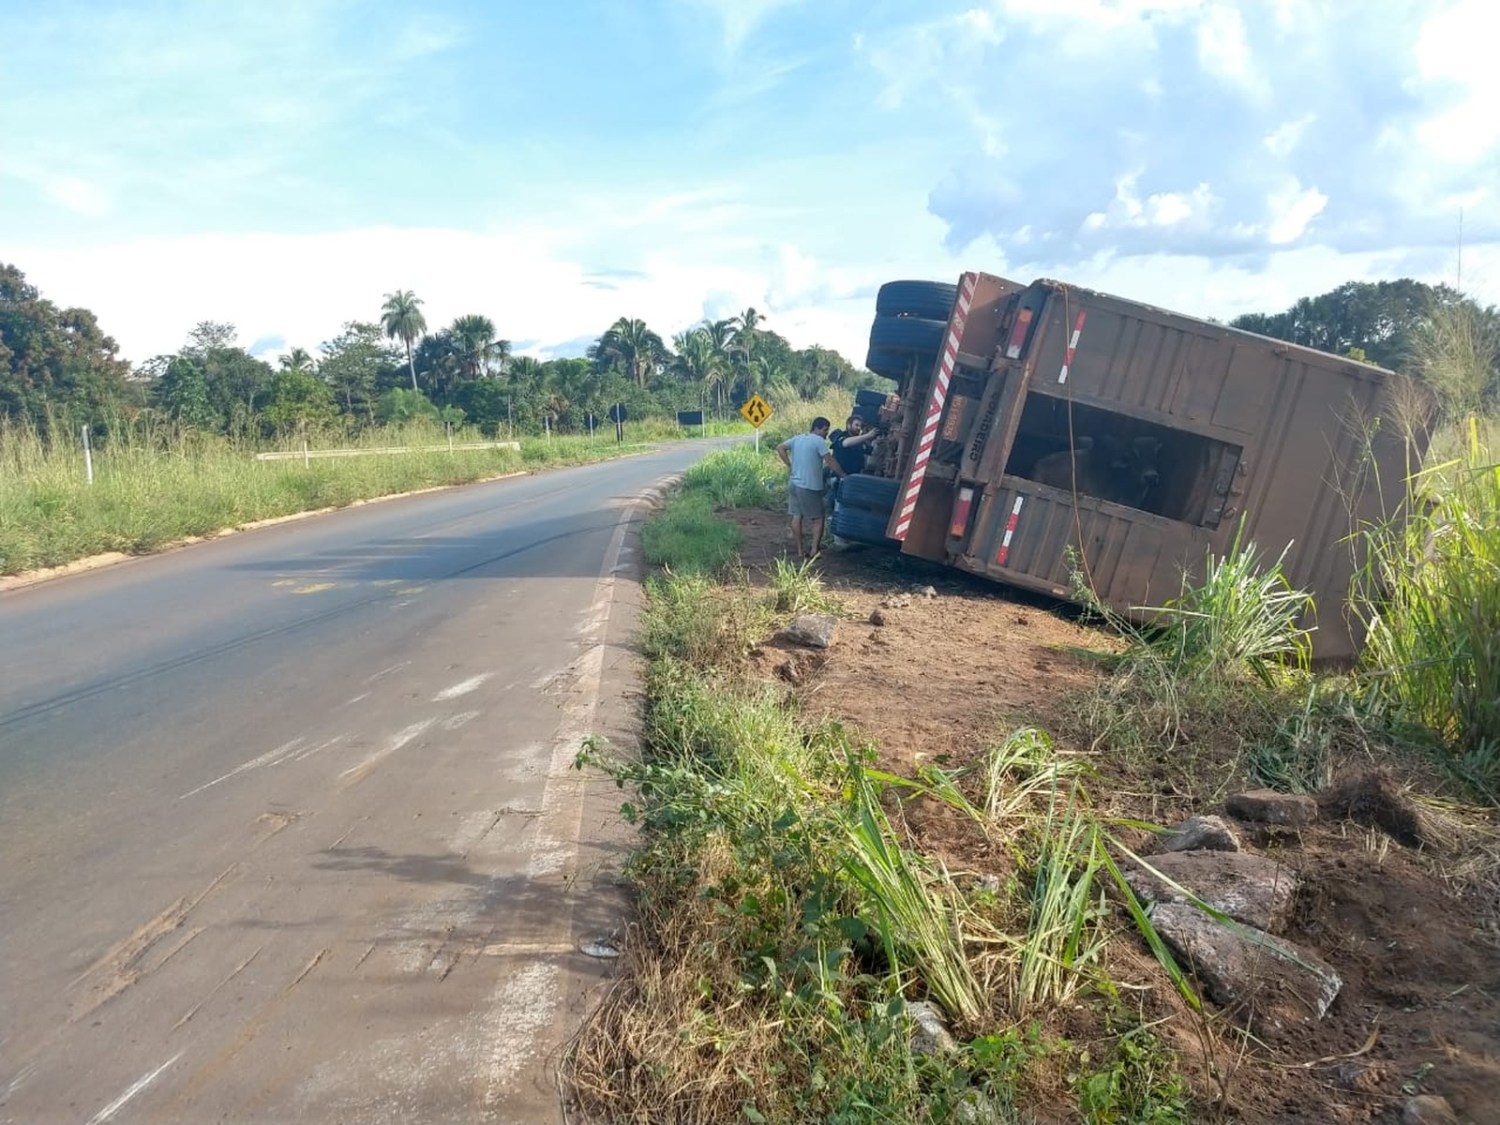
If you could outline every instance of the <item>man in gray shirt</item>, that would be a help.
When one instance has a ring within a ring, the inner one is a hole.
[[[777,446],[778,457],[790,470],[788,510],[791,517],[791,531],[798,561],[817,557],[820,550],[824,524],[824,468],[841,477],[846,475],[833,457],[828,442],[830,420],[819,416],[812,423],[809,432],[793,436]],[[804,555],[803,538],[804,522],[808,523],[812,542],[811,555]]]

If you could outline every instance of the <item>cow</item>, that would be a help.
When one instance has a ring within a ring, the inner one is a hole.
[[[1045,455],[1036,462],[1030,478],[1037,482],[1064,490],[1138,508],[1144,507],[1152,493],[1160,483],[1159,460],[1162,445],[1159,439],[1144,436],[1126,440],[1112,434],[1103,434],[1096,445],[1090,436],[1081,437],[1073,450],[1065,450]]]

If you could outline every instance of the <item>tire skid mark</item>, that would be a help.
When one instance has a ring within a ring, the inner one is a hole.
[[[193,1018],[202,1007],[226,985],[237,976],[257,958],[264,948],[263,945],[258,947],[184,1014],[172,1027],[169,1033],[179,1029]]]
[[[201,931],[197,930],[150,968],[142,968],[145,958],[161,939],[182,927],[189,914],[226,879],[239,868],[237,863],[227,868],[194,897],[182,897],[140,927],[71,981],[67,987],[72,989],[93,978],[95,983],[68,1022],[75,1022],[122,992],[161,965]]]

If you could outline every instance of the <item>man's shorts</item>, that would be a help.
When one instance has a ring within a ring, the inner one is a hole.
[[[808,489],[789,484],[788,512],[792,517],[813,520],[821,520],[825,518],[823,489]]]

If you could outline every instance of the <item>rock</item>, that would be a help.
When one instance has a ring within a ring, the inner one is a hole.
[[[1012,1116],[1005,1112],[984,1092],[976,1088],[970,1088],[964,1092],[953,1108],[952,1120],[960,1125],[1003,1125],[1013,1120]]]
[[[877,608],[871,612],[868,620],[870,624],[878,627],[885,626],[888,622],[887,616],[881,608]]]
[[[881,605],[887,608],[903,608],[911,605],[911,597],[906,594],[893,594],[882,600]]]
[[[1197,850],[1240,852],[1240,843],[1237,836],[1224,820],[1218,816],[1193,816],[1175,826],[1170,833],[1161,839],[1162,850],[1169,852],[1183,852]]]
[[[837,625],[836,619],[830,615],[822,614],[805,614],[795,617],[782,632],[782,638],[793,643],[815,648],[826,649],[834,642]]]
[[[978,876],[975,881],[976,888],[991,894],[998,896],[1002,888],[1001,878],[996,874],[989,873]]]
[[[906,1011],[913,1022],[911,1049],[916,1055],[935,1055],[951,1053],[957,1051],[957,1043],[946,1025],[938,1008],[930,1002],[920,1001],[906,1004]]]
[[[1377,1092],[1384,1078],[1384,1071],[1380,1066],[1355,1059],[1343,1062],[1335,1068],[1333,1074],[1335,1082],[1340,1088],[1354,1092],[1369,1093]]]
[[[1459,1120],[1451,1105],[1445,1097],[1433,1095],[1422,1095],[1408,1098],[1403,1107],[1401,1120],[1403,1125],[1458,1125]]]
[[[1334,970],[1317,956],[1286,941],[1247,927],[1233,927],[1220,923],[1185,902],[1163,902],[1151,909],[1152,925],[1167,944],[1186,961],[1216,1003],[1238,1009],[1243,1018],[1264,1034],[1277,1033],[1322,1019],[1343,984]]]
[[[1226,802],[1226,810],[1238,819],[1300,829],[1317,819],[1318,807],[1314,799],[1305,795],[1280,793],[1269,789],[1260,789],[1233,795]]]
[[[1169,853],[1152,857],[1148,862],[1164,879],[1149,870],[1134,866],[1126,869],[1126,878],[1139,896],[1152,903],[1185,902],[1186,897],[1166,880],[1184,887],[1210,906],[1237,921],[1260,930],[1278,931],[1289,917],[1298,880],[1294,870],[1265,857],[1246,852],[1194,851]]]
[[[937,593],[936,588],[930,585],[926,585],[916,589],[917,596],[927,599],[932,599],[937,597]]]
[[[776,665],[775,672],[782,679],[793,684],[799,683],[802,677],[802,672],[800,664],[794,657],[790,657]]]

